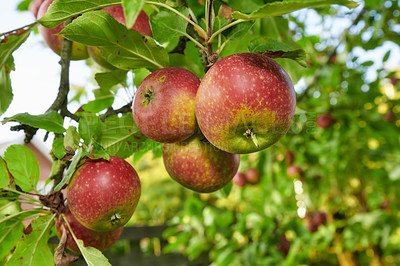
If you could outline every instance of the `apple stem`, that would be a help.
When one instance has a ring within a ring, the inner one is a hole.
[[[255,135],[249,127],[244,134],[247,138],[251,138],[253,142],[259,150],[259,145],[258,141],[256,137],[256,133]]]
[[[142,103],[143,104],[148,104],[154,99],[154,95],[153,91],[151,91],[147,86],[146,88],[146,93],[142,93],[143,98]]]
[[[119,222],[121,219],[122,218],[120,214],[116,213],[111,217],[111,222],[114,226],[114,224]]]

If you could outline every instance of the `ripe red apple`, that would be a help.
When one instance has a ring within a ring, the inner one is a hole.
[[[249,168],[246,172],[246,177],[247,181],[251,184],[258,184],[260,181],[261,176],[260,173],[257,168]]]
[[[133,167],[126,161],[118,157],[110,156],[110,160],[101,159],[95,160],[88,160],[76,170],[68,186],[67,197],[69,207],[72,213],[77,219],[81,223],[87,228],[98,231],[107,231],[116,229],[126,224],[131,217],[136,207],[140,197],[141,189],[139,177]]]
[[[148,16],[144,11],[140,11],[132,28],[140,33],[140,34],[148,36],[152,36],[152,32]],[[98,64],[103,67],[107,69],[114,69],[115,67],[105,60],[103,56],[99,47],[88,47],[88,52],[91,58]],[[126,20],[124,14],[122,5],[112,6],[102,9],[107,12],[115,18],[120,24],[126,25]]]
[[[280,65],[270,58],[261,54],[249,53],[241,53],[232,55],[221,59],[211,67],[204,77],[199,87],[196,99],[195,111],[199,126],[205,137],[214,145],[222,150],[233,153],[250,153],[262,150],[272,145],[285,135],[292,122],[296,105],[296,97],[292,81],[287,73]]]
[[[46,43],[56,54],[60,55],[62,47],[63,39],[64,39],[62,35],[55,35],[65,28],[63,23],[56,27],[51,29],[45,27],[40,24],[38,28]],[[80,60],[85,59],[89,57],[86,46],[79,43],[73,42],[72,45],[71,56],[70,60]],[[41,5],[39,9],[37,14],[37,18],[40,19],[47,11],[50,4],[55,0],[45,0]]]
[[[238,154],[233,154],[225,152],[215,147],[211,144],[200,134],[196,134],[184,142],[163,144],[163,159],[166,170],[173,179],[185,187],[198,192],[204,193],[213,192],[220,189],[230,182],[237,172],[239,166],[240,158]]]
[[[287,173],[288,177],[293,178],[298,178],[302,176],[303,174],[303,170],[299,167],[295,165],[289,165],[287,169]]]
[[[247,181],[246,174],[245,174],[242,172],[237,172],[233,178],[232,179],[233,184],[237,185],[239,187],[244,187],[247,183]]]
[[[325,129],[333,125],[334,124],[334,120],[331,114],[327,113],[326,114],[322,114],[320,115],[316,118],[316,122],[317,126],[323,129]]]
[[[153,140],[164,143],[170,143],[183,141],[193,135],[197,129],[195,113],[195,102],[196,94],[200,81],[195,75],[186,69],[174,67],[170,67],[157,70],[145,78],[139,86],[135,96],[132,109],[135,122],[142,134]]]
[[[88,229],[80,223],[76,219],[72,214],[68,208],[64,214],[76,238],[82,240],[85,246],[93,247],[99,249],[100,251],[104,251],[110,248],[118,239],[123,231],[123,227],[118,228],[114,230],[105,232],[100,232]],[[61,216],[56,219],[55,225],[56,233],[59,239],[61,239],[62,233],[62,226],[64,227],[67,233],[67,242],[66,247],[70,250],[74,252],[79,254],[81,253],[78,246],[73,238],[67,225],[63,218]]]
[[[37,17],[38,11],[41,5],[44,1],[45,0],[34,0],[30,3],[29,7],[29,11],[33,14],[36,19]]]

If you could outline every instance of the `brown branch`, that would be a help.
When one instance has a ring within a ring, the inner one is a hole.
[[[101,116],[101,120],[104,122],[107,117],[121,113],[127,113],[132,112],[132,102],[131,102],[127,104],[118,109],[114,110],[114,109],[110,107],[107,111],[106,113]]]

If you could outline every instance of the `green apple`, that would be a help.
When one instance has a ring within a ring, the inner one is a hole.
[[[199,126],[205,137],[214,145],[222,150],[233,153],[250,153],[259,151],[268,147],[275,143],[286,134],[293,120],[296,104],[296,97],[292,81],[286,71],[274,60],[264,55],[252,53],[242,53],[225,57],[214,64],[205,75],[199,87],[196,99],[195,111]]]

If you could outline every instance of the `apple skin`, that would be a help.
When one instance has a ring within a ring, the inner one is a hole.
[[[250,153],[259,151],[268,147],[275,143],[284,136],[292,123],[296,105],[296,97],[292,81],[287,73],[280,65],[270,58],[261,54],[249,53],[241,53],[228,56],[215,63],[204,76],[197,93],[195,110],[199,126],[205,137],[214,145],[220,149],[232,153]],[[249,132],[255,135],[259,146],[255,144]]]
[[[285,154],[285,164],[289,165],[293,163],[295,158],[293,153],[289,150],[287,150]]]
[[[119,238],[123,230],[123,226],[114,230],[105,232],[100,232],[91,230],[80,224],[72,214],[68,208],[64,214],[69,224],[77,239],[83,240],[85,246],[88,246],[96,248],[101,251],[104,251],[110,248]],[[64,227],[67,233],[67,242],[66,247],[70,250],[78,254],[82,254],[81,253],[78,246],[72,236],[68,227],[66,223],[62,217],[57,217],[55,224],[56,234],[60,240],[62,236],[62,226]]]
[[[249,168],[246,172],[246,178],[248,183],[253,184],[258,184],[260,181],[261,176],[260,173],[257,168]]]
[[[37,17],[38,11],[41,5],[44,1],[45,0],[33,0],[30,4],[28,10],[29,8],[29,11],[33,14],[36,19]]]
[[[145,78],[139,86],[134,99],[132,109],[134,121],[143,135],[155,141],[165,143],[170,143],[179,142],[187,139],[195,133],[198,128],[195,115],[195,102],[196,94],[200,81],[195,75],[186,69],[174,67],[168,67],[156,71]]]
[[[40,24],[38,27],[39,31],[43,38],[45,42],[56,54],[60,55],[63,41],[64,37],[61,35],[57,35],[60,31],[64,29],[64,25],[62,22],[61,24],[52,29],[46,28]],[[85,59],[89,57],[89,55],[87,51],[87,47],[80,43],[72,42],[71,56],[70,59],[73,60],[80,60]],[[47,11],[50,4],[55,0],[45,0],[40,7],[37,14],[37,18],[40,19]]]
[[[88,160],[81,166],[77,169],[68,185],[67,194],[68,205],[72,213],[81,224],[90,229],[97,231],[109,231],[120,227],[126,224],[132,216],[140,198],[141,190],[140,180],[134,168],[126,161],[118,157],[111,156],[109,161],[104,159]]]
[[[326,114],[322,114],[318,116],[317,115],[316,122],[317,126],[323,129],[324,129],[328,128],[334,124],[334,120],[331,114],[327,113]]]
[[[247,181],[246,174],[242,172],[237,172],[233,178],[232,179],[233,184],[234,184],[239,187],[244,187],[247,183]]]
[[[132,28],[137,31],[141,34],[147,36],[152,36],[152,32],[149,20],[149,18],[146,13],[142,10],[140,11]],[[115,69],[115,67],[104,59],[104,58],[99,47],[90,46],[88,48],[88,52],[90,56],[96,63],[104,68],[109,69]],[[107,12],[115,18],[120,24],[126,25],[125,14],[124,16],[123,7],[120,5],[116,6],[112,6],[101,9]]]
[[[196,134],[184,142],[176,143],[167,143],[163,145],[163,159],[166,170],[173,179],[185,187],[197,192],[204,193],[208,193],[216,191],[220,189],[229,183],[237,172],[240,161],[240,156],[236,154],[227,153],[215,147],[211,144],[200,134]]]

